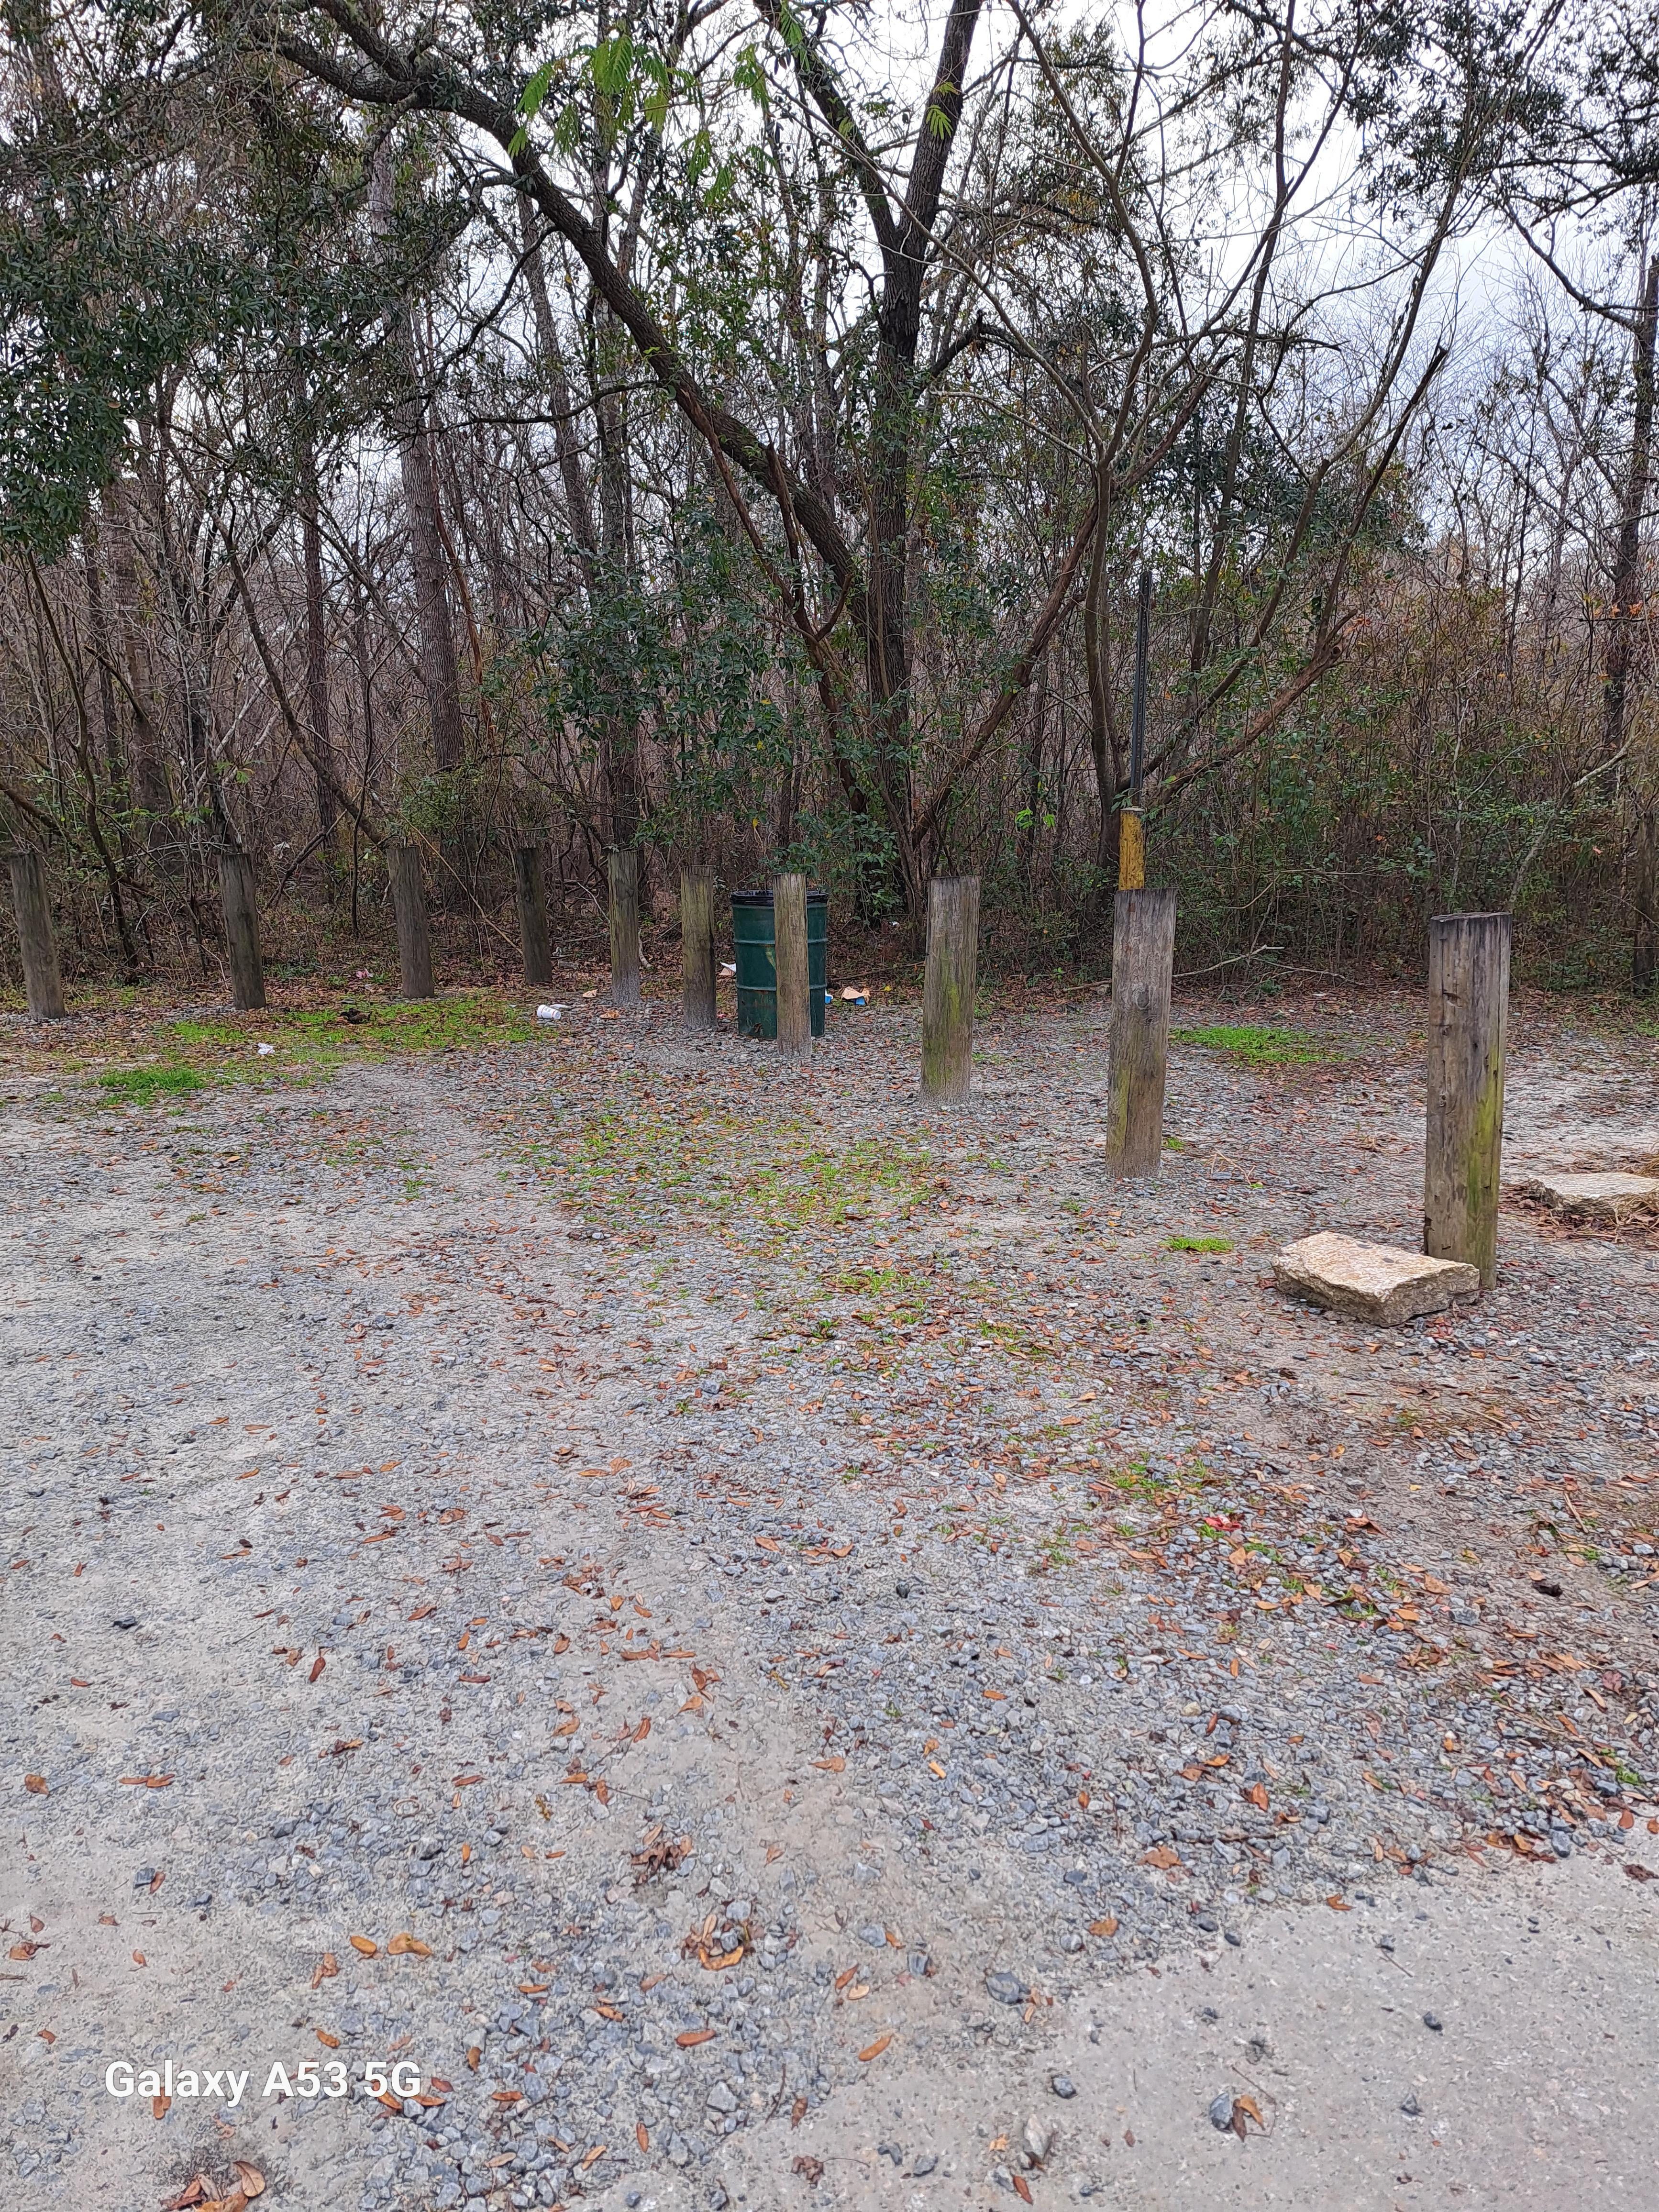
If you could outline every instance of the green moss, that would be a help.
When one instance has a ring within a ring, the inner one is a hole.
[[[1167,1240],[1164,1249],[1174,1252],[1207,1253],[1227,1253],[1234,1249],[1231,1240],[1219,1237],[1194,1237],[1178,1234]]]

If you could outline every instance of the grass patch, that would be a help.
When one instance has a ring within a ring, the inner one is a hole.
[[[1225,1053],[1242,1064],[1256,1066],[1326,1061],[1339,1059],[1340,1054],[1318,1037],[1308,1033],[1266,1025],[1219,1025],[1172,1030],[1172,1040]]]
[[[182,1063],[139,1067],[106,1073],[99,1079],[100,1087],[112,1097],[133,1103],[149,1105],[158,1098],[195,1092],[206,1087],[204,1077],[193,1068]]]
[[[1231,1240],[1219,1237],[1195,1237],[1178,1234],[1167,1240],[1164,1249],[1172,1252],[1182,1252],[1210,1254],[1231,1252],[1234,1247]]]

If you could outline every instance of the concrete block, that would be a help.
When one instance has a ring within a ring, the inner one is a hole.
[[[1659,1210],[1659,1177],[1624,1172],[1599,1173],[1549,1173],[1535,1177],[1521,1187],[1525,1194],[1540,1200],[1554,1212],[1584,1220],[1618,1221],[1644,1211]]]
[[[1480,1270],[1474,1266],[1364,1242],[1333,1232],[1319,1232],[1285,1247],[1273,1260],[1274,1278],[1280,1290],[1318,1305],[1384,1326],[1398,1326],[1421,1314],[1443,1310],[1455,1299],[1474,1299],[1480,1291]]]

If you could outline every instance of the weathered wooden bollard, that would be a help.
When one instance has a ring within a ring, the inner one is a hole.
[[[434,994],[428,912],[424,893],[418,848],[410,844],[387,844],[386,856],[393,901],[398,939],[402,997],[410,1000],[430,999]]]
[[[776,1041],[781,1056],[802,1059],[811,1053],[811,1037],[807,927],[806,881],[804,875],[793,873],[778,877],[773,884],[774,950],[776,985]]]
[[[630,848],[612,850],[609,857],[609,921],[612,1005],[620,1007],[636,1007],[641,1002],[640,967],[640,929],[637,851]]]
[[[1479,1267],[1483,1290],[1495,1283],[1511,923],[1508,913],[1437,916],[1430,928],[1427,1117],[1424,1198],[1424,1250],[1430,1256],[1466,1262]]]
[[[41,855],[34,847],[22,846],[10,850],[8,858],[30,1020],[37,1023],[64,1018],[66,1011]]]
[[[1176,902],[1174,890],[1141,889],[1115,894],[1107,1147],[1110,1171],[1121,1177],[1157,1175],[1161,1162]]]
[[[924,1095],[946,1101],[961,1101],[969,1096],[971,1083],[973,1015],[975,992],[980,878],[970,877],[934,878],[930,885],[922,1014],[922,1088]]]
[[[246,853],[237,848],[223,848],[219,855],[221,892],[234,1006],[241,1010],[262,1009],[266,1003],[258,932],[256,884],[252,862]]]
[[[525,981],[527,985],[545,985],[552,982],[552,969],[540,845],[515,846],[513,857]]]
[[[716,1022],[714,905],[715,884],[714,871],[706,867],[694,867],[683,872],[680,905],[684,985],[684,1020],[690,1030],[713,1030]]]

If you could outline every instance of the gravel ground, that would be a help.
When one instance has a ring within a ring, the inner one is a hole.
[[[1201,2096],[1164,2112],[1158,2157],[1126,2179],[1089,2063],[1103,2022],[1159,2002],[1151,2044],[1270,1943],[1345,1942],[1339,1984],[1376,1981],[1378,1934],[1439,1915],[1442,1973],[1500,1890],[1515,1926],[1571,1883],[1649,1942],[1638,1863],[1657,1863],[1659,1246],[1651,1231],[1581,1233],[1507,1205],[1498,1290],[1474,1311],[1380,1335],[1283,1301],[1266,1274],[1272,1249],[1316,1226],[1411,1240],[1420,1191],[1422,1044],[1412,1000],[1329,994],[1273,1011],[1326,1056],[1268,1068],[1193,1043],[1172,1054],[1165,1171],[1154,1186],[1106,1182],[1098,1150],[1107,1006],[1093,991],[1063,1001],[1000,994],[979,1033],[975,1101],[950,1113],[917,1101],[915,1008],[841,1012],[806,1076],[729,1035],[688,1042],[666,1006],[619,1019],[584,1001],[532,1039],[285,1073],[286,1030],[243,1017],[248,1060],[268,1079],[121,1109],[70,1071],[143,1059],[153,1037],[123,1017],[9,1032],[5,1349],[9,1977],[0,2075],[20,2203],[138,2208],[230,2191],[241,2158],[278,2203],[405,2208],[1003,2202],[1099,2195],[1115,2204],[1310,2200],[1214,2193],[1221,2136]],[[1510,1167],[1633,1166],[1659,1152],[1653,1043],[1565,1028],[1541,1003],[1516,1002],[1508,1106]],[[1251,2038],[1218,2029],[1214,2094],[1249,2097]],[[1375,2202],[1421,2203],[1377,2137]],[[364,2069],[403,2063],[419,2092],[372,2099]],[[1251,1018],[1193,999],[1180,1025]],[[1553,2203],[1541,2166],[1516,2201]]]

